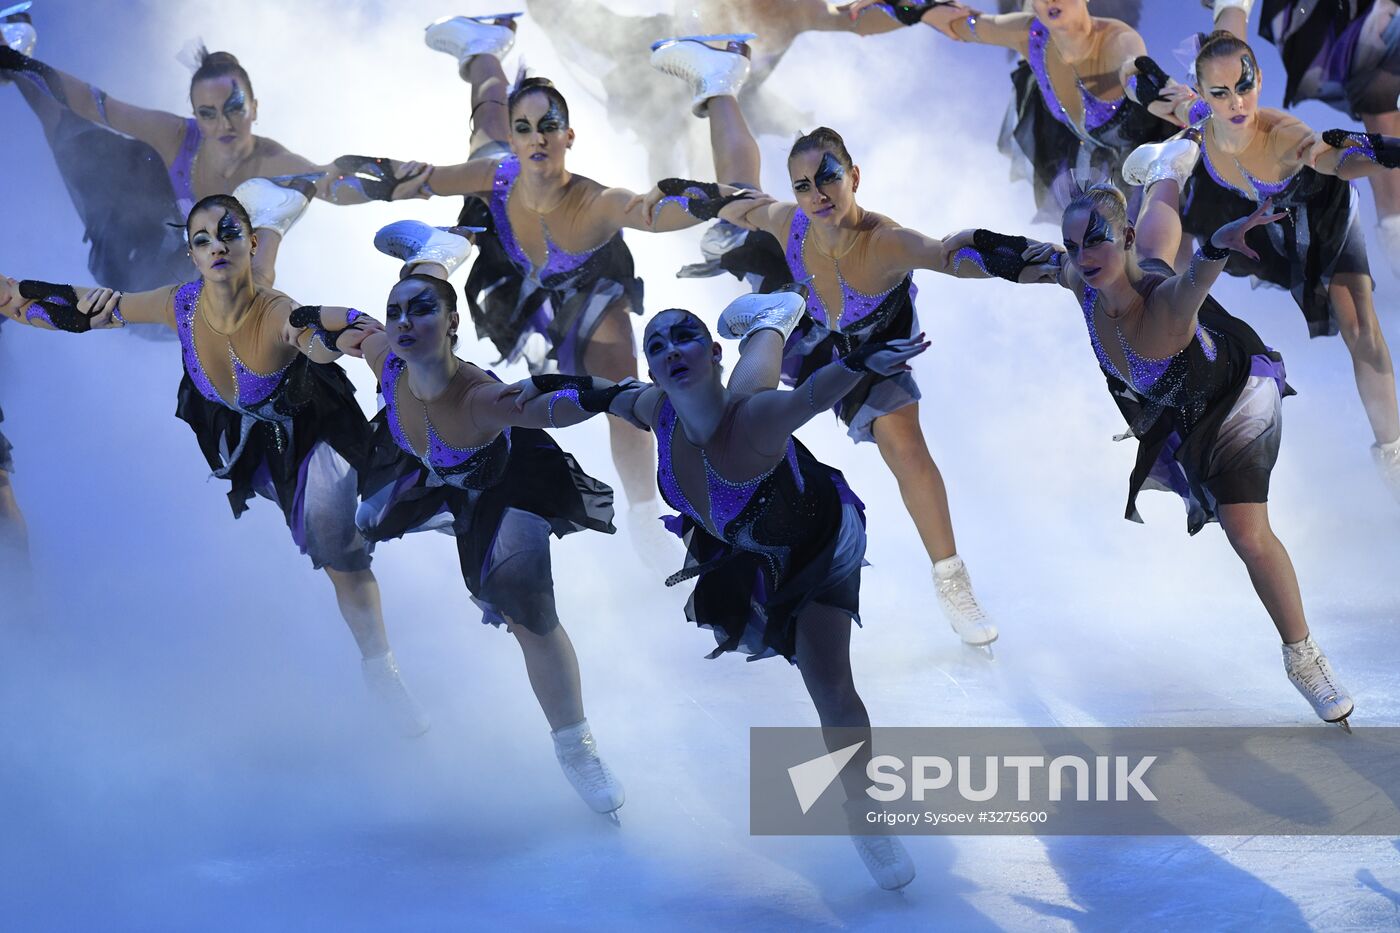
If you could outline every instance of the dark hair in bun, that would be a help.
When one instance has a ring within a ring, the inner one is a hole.
[[[232,53],[221,51],[211,52],[201,44],[196,52],[198,65],[191,79],[191,92],[194,85],[200,81],[233,75],[240,79],[246,88],[249,96],[253,96],[253,89],[247,72]]]
[[[557,106],[564,118],[566,125],[570,122],[568,105],[564,97],[549,79],[542,77],[531,77],[521,80],[510,92],[507,103],[509,113],[513,113],[520,101],[529,95],[537,93],[544,94],[551,103]]]

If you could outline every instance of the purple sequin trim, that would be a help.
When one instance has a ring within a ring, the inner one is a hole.
[[[843,304],[837,325],[841,329],[847,329],[869,316],[900,285],[897,284],[881,293],[873,295],[860,292],[850,287],[843,278],[838,265],[836,269],[841,290]],[[793,279],[800,282],[810,278],[803,256],[805,240],[811,222],[806,214],[799,209],[794,215],[786,251],[786,257]],[[817,291],[813,287],[808,298],[809,313],[825,325],[830,321],[829,313]]]
[[[1198,123],[1206,119],[1212,114],[1208,103],[1202,99],[1198,99],[1191,106],[1188,111],[1188,122],[1193,124]]]
[[[267,400],[277,389],[291,363],[270,374],[257,373],[246,366],[237,355],[230,342],[229,353],[234,373],[239,405],[244,408],[252,408]]]
[[[984,259],[979,251],[971,247],[962,247],[953,255],[953,270],[955,275],[962,261],[972,261],[982,272],[987,273],[987,268]]]
[[[554,416],[554,408],[557,402],[563,399],[568,399],[581,409],[582,407],[579,401],[579,391],[575,388],[568,388],[556,392],[551,395],[548,407],[548,420],[551,427],[557,428],[558,426],[555,421]]]
[[[1258,179],[1237,163],[1241,173],[1248,184],[1254,188],[1253,192],[1243,190],[1222,177],[1211,160],[1207,146],[1201,146],[1202,160],[1209,175],[1218,185],[1238,193],[1246,199],[1258,202],[1276,196],[1285,190],[1297,177],[1298,171],[1277,182],[1268,182]]]
[[[1045,102],[1053,117],[1066,125],[1073,126],[1066,110],[1056,94],[1046,66],[1046,51],[1049,40],[1049,30],[1037,19],[1033,19],[1029,28],[1028,62],[1035,76]],[[1124,98],[1106,101],[1090,93],[1076,76],[1076,85],[1079,91],[1084,113],[1084,129],[1091,131],[1104,125],[1117,113],[1124,103]]]
[[[1118,370],[1100,343],[1094,320],[1094,313],[1097,291],[1087,285],[1081,305],[1094,352],[1102,368],[1111,373],[1137,391],[1147,393],[1166,372],[1178,354],[1162,360],[1147,358],[1137,354],[1122,333],[1116,329],[1119,343],[1129,368],[1128,378]],[[1219,351],[1208,333],[1198,324],[1196,328],[1195,337],[1207,359],[1214,362]]]
[[[510,194],[521,169],[519,160],[512,155],[502,159],[498,164],[493,182],[493,188],[488,207],[494,220],[498,239],[512,261],[525,276],[533,275],[542,281],[548,278],[570,272],[582,265],[596,250],[579,253],[571,253],[561,248],[550,239],[545,230],[546,260],[543,266],[537,270],[515,236],[509,220],[507,205]]]
[[[47,324],[52,328],[57,329],[46,309],[40,303],[34,302],[27,308],[25,313],[26,321],[31,321],[38,320]]]
[[[199,393],[210,401],[227,406],[205,371],[195,348],[193,322],[199,296],[202,290],[202,279],[180,286],[174,297],[175,321],[185,369]]]
[[[195,119],[189,117],[186,121],[186,129],[181,146],[174,160],[169,167],[168,173],[182,217],[187,217],[196,200],[192,185],[192,174],[194,162],[201,140],[201,134]]]
[[[1362,138],[1361,141],[1345,149],[1342,154],[1338,162],[1337,168],[1339,169],[1344,166],[1347,160],[1352,157],[1358,155],[1362,156],[1375,163],[1376,158],[1374,149],[1368,140]]]
[[[363,313],[353,308],[347,309],[346,318],[347,327],[351,325],[359,318],[363,316]]]
[[[384,364],[382,374],[382,390],[387,414],[386,419],[392,436],[400,448],[417,458],[428,467],[435,469],[450,469],[460,466],[488,445],[466,448],[455,447],[446,443],[439,435],[424,411],[424,419],[426,431],[426,449],[422,455],[415,451],[402,428],[401,414],[397,402],[397,390],[400,377],[408,366],[391,351]]]

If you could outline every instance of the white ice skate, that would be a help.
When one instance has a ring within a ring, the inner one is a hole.
[[[1202,0],[1202,6],[1213,11],[1213,21],[1218,21],[1224,11],[1230,9],[1238,9],[1242,10],[1246,19],[1250,16],[1254,0]]]
[[[462,67],[475,55],[487,54],[502,59],[509,52],[515,40],[514,19],[522,14],[514,12],[482,16],[458,16],[439,19],[425,28],[425,42],[431,49],[453,55]]]
[[[770,294],[753,293],[741,296],[730,303],[721,314],[717,329],[720,336],[729,339],[741,339],[741,344],[756,332],[766,329],[778,332],[785,343],[806,311],[805,286],[787,286]]]
[[[1326,722],[1340,724],[1345,731],[1351,731],[1347,720],[1355,708],[1351,697],[1338,683],[1325,655],[1310,635],[1302,641],[1281,646],[1288,678],[1311,705],[1319,718]]]
[[[405,220],[393,223],[381,228],[375,235],[374,244],[379,251],[400,260],[411,270],[413,266],[423,263],[436,263],[442,265],[449,276],[471,256],[472,244],[468,239],[446,228],[434,227],[418,221]]]
[[[932,575],[940,604],[953,629],[966,645],[977,647],[986,647],[998,639],[999,633],[997,627],[980,605],[973,591],[969,573],[960,557],[955,555],[932,564]]]
[[[1380,219],[1377,226],[1379,238],[1390,267],[1393,276],[1400,277],[1400,214],[1385,216]]]
[[[237,186],[232,193],[249,213],[254,230],[271,230],[284,236],[301,216],[309,204],[309,198],[295,187],[282,185],[266,178],[252,178]],[[311,176],[294,176],[299,179]]]
[[[31,56],[37,44],[37,32],[27,13],[32,3],[24,2],[0,9],[0,43],[25,56]],[[0,78],[0,83],[8,83],[8,79]]]
[[[748,76],[750,69],[748,40],[757,37],[753,34],[720,34],[713,35],[676,37],[659,41],[652,46],[651,64],[655,69],[687,81],[693,90],[692,112],[698,117],[706,115],[708,99],[718,96],[737,96]],[[706,42],[726,42],[725,49],[716,49]]]
[[[1130,154],[1122,165],[1122,175],[1130,184],[1148,187],[1158,181],[1174,178],[1183,189],[1200,157],[1200,146],[1191,138],[1179,137],[1162,143],[1141,145]]]
[[[913,881],[916,873],[914,863],[898,837],[879,835],[869,836],[850,836],[856,850],[875,882],[884,890],[899,891]]]
[[[586,720],[551,733],[558,762],[566,777],[579,795],[594,811],[606,816],[615,824],[621,824],[616,812],[625,803],[625,792],[621,784],[599,756],[596,743]]]
[[[630,504],[626,513],[626,525],[633,549],[651,571],[663,578],[673,573],[681,565],[682,553],[679,539],[666,529],[661,520],[661,501],[654,497]]]
[[[1387,487],[1399,503],[1400,501],[1400,438],[1388,444],[1373,444],[1371,450],[1378,469]]]
[[[362,673],[367,689],[399,732],[406,737],[415,737],[428,731],[430,724],[429,717],[407,690],[402,681],[393,653],[389,652],[377,658],[366,658],[362,660]]]

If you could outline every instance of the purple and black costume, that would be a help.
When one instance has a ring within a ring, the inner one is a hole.
[[[232,483],[228,496],[235,518],[241,514],[255,494],[279,504],[295,542],[316,566],[349,572],[366,569],[371,563],[370,546],[355,527],[357,473],[366,465],[371,437],[369,426],[354,396],[354,387],[337,364],[316,363],[301,354],[277,373],[253,373],[229,347],[237,388],[236,400],[224,400],[216,390],[194,345],[193,322],[203,281],[199,280],[180,287],[175,294],[175,320],[184,366],[176,414],[191,426],[213,474]]]
[[[391,352],[383,364],[381,389],[385,407],[376,418],[372,466],[362,474],[360,488],[363,499],[357,520],[363,535],[376,542],[419,531],[439,531],[455,536],[462,575],[474,602],[483,609],[483,622],[500,626],[508,618],[537,634],[546,634],[558,624],[552,582],[549,538],[589,529],[612,534],[613,490],[588,474],[542,430],[509,427],[484,446],[457,449],[444,441],[428,420],[427,447],[420,457],[403,432],[396,397],[406,364]]]
[[[1138,355],[1119,332],[1119,342],[1130,372],[1120,373],[1100,344],[1094,325],[1095,289],[1086,285],[1081,301],[1091,342],[1114,399],[1140,445],[1131,476],[1125,518],[1141,522],[1136,506],[1137,493],[1144,488],[1175,492],[1186,504],[1188,531],[1193,534],[1216,517],[1219,504],[1267,502],[1270,473],[1277,458],[1281,434],[1281,398],[1295,393],[1286,383],[1282,356],[1266,346],[1249,326],[1232,316],[1209,296],[1199,312],[1196,334],[1188,346],[1167,360],[1151,360]],[[1149,258],[1141,263],[1143,270],[1162,276],[1158,283],[1176,274],[1164,261]]]
[[[52,154],[85,229],[90,246],[88,268],[97,284],[125,292],[139,292],[193,279],[198,275],[188,256],[183,231],[167,224],[182,226],[195,199],[190,186],[191,168],[201,137],[195,120],[189,119],[176,161],[167,167],[153,146],[82,118],[70,109],[61,86],[44,63],[0,46],[0,74],[15,80],[42,124]],[[105,115],[105,98],[93,89],[98,112]]]
[[[663,520],[687,545],[685,568],[667,583],[699,577],[685,610],[689,620],[713,632],[718,645],[709,658],[731,650],[749,654],[751,660],[778,655],[794,660],[798,618],[805,606],[815,603],[835,608],[859,620],[859,585],[865,547],[864,506],[847,485],[841,472],[817,461],[799,441],[789,439],[786,457],[764,475],[739,483],[727,481],[704,459],[710,515],[701,515],[686,496],[673,468],[672,442],[678,419],[669,398],[663,400],[657,415],[658,485],[664,500],[681,514]]]
[[[1071,122],[1049,79],[1046,60],[1049,31],[1039,19],[1032,19],[1029,29],[1028,58],[1019,62],[1011,77],[1015,94],[997,145],[1013,161],[1013,177],[1030,179],[1037,203],[1036,220],[1058,223],[1067,204],[1067,188],[1062,181],[1072,173],[1077,179],[1109,178],[1130,200],[1130,214],[1136,214],[1135,189],[1122,179],[1120,164],[1139,145],[1167,140],[1178,129],[1127,97],[1107,101],[1092,95],[1081,82],[1076,82],[1083,107],[1083,127]]]
[[[1340,330],[1331,310],[1328,288],[1334,274],[1370,275],[1356,192],[1349,182],[1303,165],[1295,174],[1275,183],[1255,179],[1240,167],[1252,190],[1239,189],[1223,178],[1213,163],[1205,145],[1201,145],[1202,156],[1183,192],[1181,216],[1184,230],[1200,238],[1253,212],[1261,201],[1272,197],[1274,210],[1288,213],[1284,220],[1249,230],[1245,241],[1261,256],[1257,262],[1237,252],[1231,253],[1225,271],[1233,276],[1250,277],[1290,291],[1303,313],[1312,337],[1335,335]],[[1191,121],[1198,125],[1209,117],[1209,106],[1198,100],[1191,110]]]
[[[477,240],[480,251],[466,282],[465,294],[479,336],[490,339],[506,363],[524,358],[532,373],[556,371],[569,374],[584,374],[583,355],[606,309],[621,297],[627,299],[631,313],[642,314],[643,283],[636,275],[632,257],[619,232],[596,249],[579,253],[566,252],[546,236],[547,259],[537,270],[515,238],[507,213],[507,202],[521,166],[512,154],[501,157],[488,200],[468,198],[459,222],[488,228]],[[543,345],[528,339],[534,334],[543,335]]]
[[[1392,112],[1400,89],[1400,20],[1394,0],[1263,0],[1258,34],[1279,48],[1287,74],[1284,103],[1287,108],[1303,100],[1316,99],[1354,117]]]

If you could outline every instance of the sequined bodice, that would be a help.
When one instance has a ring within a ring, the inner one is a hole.
[[[500,480],[509,453],[510,441],[508,428],[485,445],[462,448],[448,444],[435,429],[424,406],[422,416],[426,431],[426,447],[422,452],[415,450],[403,429],[402,414],[398,398],[399,382],[407,367],[404,361],[391,352],[385,360],[381,378],[387,424],[394,441],[401,449],[417,458],[422,464],[446,483],[461,488],[485,488]]]
[[[1032,19],[1029,31],[1027,60],[1046,104],[1054,118],[1077,132],[1081,129],[1073,122],[1057,94],[1050,78],[1046,61],[1047,48],[1050,40],[1048,28],[1038,19]],[[1081,99],[1084,123],[1083,131],[1091,132],[1107,124],[1124,105],[1125,97],[1108,101],[1091,94],[1076,74],[1075,82]]]
[[[742,540],[752,538],[731,525],[758,495],[760,505],[764,498],[760,491],[776,470],[785,463],[791,468],[800,488],[802,481],[797,461],[795,443],[789,438],[786,459],[759,476],[738,483],[730,481],[719,474],[701,449],[701,454],[709,503],[709,514],[703,516],[684,493],[674,469],[673,456],[673,437],[678,420],[670,399],[665,399],[658,414],[658,486],[667,503],[703,526],[718,537],[732,544],[740,544]]]
[[[903,281],[877,294],[866,294],[851,287],[841,274],[839,264],[834,263],[841,292],[842,307],[834,329],[841,330],[857,327],[877,309],[887,297],[902,285]],[[810,226],[810,218],[799,208],[794,214],[786,248],[786,260],[793,279],[800,282],[810,278],[804,257],[805,242]],[[809,311],[820,323],[826,325],[832,318],[817,290],[812,288],[808,299]],[[911,283],[911,297],[915,292]]]
[[[549,285],[556,279],[576,271],[601,248],[575,253],[565,250],[551,239],[547,229],[543,231],[546,250],[546,260],[542,267],[537,268],[516,238],[508,214],[508,199],[521,170],[520,161],[511,154],[500,161],[495,173],[489,207],[496,229],[497,236],[503,248],[522,275]]]
[[[1251,173],[1236,159],[1235,164],[1251,191],[1243,189],[1223,177],[1212,160],[1209,142],[1201,144],[1201,163],[1207,173],[1216,184],[1249,200],[1257,203],[1271,198],[1284,203],[1278,206],[1286,206],[1296,188],[1296,184],[1304,179],[1306,174],[1303,168],[1276,182],[1269,182],[1258,178]],[[1196,100],[1189,112],[1189,120],[1204,134],[1207,128],[1204,122],[1212,118],[1209,106],[1204,100]]]
[[[1095,322],[1096,290],[1086,284],[1081,304],[1092,347],[1103,370],[1128,386],[1144,398],[1164,407],[1200,407],[1195,400],[1186,398],[1192,369],[1189,357],[1193,347],[1198,349],[1208,363],[1214,363],[1219,355],[1213,335],[1198,323],[1192,341],[1180,351],[1166,359],[1151,359],[1137,353],[1118,327],[1113,327],[1118,343],[1128,366],[1128,373],[1121,372],[1101,343]]]
[[[186,284],[177,290],[174,300],[176,330],[181,345],[184,368],[200,394],[210,401],[267,420],[288,421],[285,416],[273,416],[272,403],[292,362],[273,373],[265,374],[256,372],[247,367],[238,356],[230,341],[226,346],[236,389],[236,399],[232,401],[222,398],[208,374],[206,363],[200,356],[196,343],[194,324],[203,283],[201,279]]]

